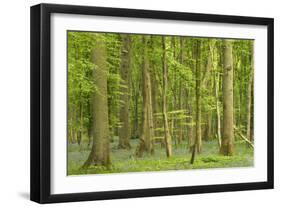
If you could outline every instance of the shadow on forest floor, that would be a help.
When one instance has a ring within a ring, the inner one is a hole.
[[[116,139],[111,145],[111,158],[112,164],[109,169],[102,167],[91,166],[86,170],[82,170],[80,169],[90,152],[90,149],[85,142],[80,146],[77,144],[68,144],[68,175],[95,174],[129,172],[159,171],[170,170],[200,169],[213,168],[249,167],[253,165],[253,149],[247,147],[244,142],[235,142],[235,156],[223,156],[218,154],[218,146],[216,141],[203,142],[202,154],[196,156],[195,162],[192,166],[189,162],[191,157],[191,154],[186,144],[182,144],[177,146],[173,146],[173,156],[170,158],[166,158],[165,148],[161,148],[160,143],[155,143],[155,153],[152,155],[145,155],[139,159],[135,155],[135,150],[139,140],[131,140],[132,149],[128,150],[118,149],[118,143]]]

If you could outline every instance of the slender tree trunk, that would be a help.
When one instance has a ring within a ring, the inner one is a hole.
[[[174,71],[173,70],[172,77],[170,77],[171,82],[170,80],[173,96],[172,95],[171,107],[172,109],[176,109],[177,105],[177,89],[176,72]],[[175,114],[171,113],[173,114],[170,114],[170,127],[169,129],[170,135],[174,141],[175,145],[176,148],[177,146],[177,135],[175,132],[177,127],[175,118]],[[175,47],[176,47],[175,37],[171,37],[171,41],[170,43],[173,56],[173,59],[176,60],[176,51]],[[166,56],[166,53],[165,54]],[[165,58],[166,60],[166,57]],[[167,66],[167,63],[166,64]]]
[[[134,99],[133,97],[134,105],[134,112],[133,127],[133,131],[132,136],[135,138],[139,138],[139,118],[138,120],[139,113],[138,115],[139,111],[138,109],[139,95],[140,87],[139,85],[141,84],[137,83],[136,82],[136,87],[133,83],[132,86],[132,88],[134,92]]]
[[[223,129],[222,144],[220,150],[221,154],[230,156],[233,155],[234,151],[234,140],[233,111],[233,66],[232,49],[232,45],[231,40],[224,40],[223,52],[224,54],[224,62],[223,67],[224,65],[223,84]]]
[[[77,137],[77,141],[79,145],[81,144],[83,132],[83,112],[82,95],[80,96],[79,111],[79,127]]]
[[[70,143],[74,144],[75,142],[74,131],[75,133],[74,126],[74,108],[76,107],[70,106],[69,105],[68,112],[68,120],[70,120],[70,122],[68,124],[68,138],[70,139],[68,139]]]
[[[166,49],[165,38],[166,37],[162,36],[162,44],[163,54],[162,58],[163,64],[162,62],[163,68],[163,82],[162,105],[162,109],[164,125],[164,136],[166,148],[166,153],[167,157],[173,156],[172,155],[172,142],[168,124],[167,109],[167,99],[166,101],[167,96],[168,72],[166,60]]]
[[[254,78],[253,76],[252,85],[252,91],[251,89],[252,93],[251,98],[252,98],[251,113],[251,122],[250,137],[250,141],[253,142],[254,142]],[[253,66],[254,68],[254,65]]]
[[[151,70],[151,75],[152,99],[153,117],[154,129],[155,127],[154,136],[156,137],[160,137],[161,135],[158,129],[159,128],[161,127],[161,119],[157,116],[154,115],[158,113],[159,113],[161,108],[159,102],[158,97],[161,95],[159,91],[159,80],[157,74],[157,63],[156,65],[155,60],[152,56],[150,60]],[[156,47],[153,35],[150,36],[150,40],[151,42],[150,47],[152,54],[155,54],[155,47]],[[159,141],[163,142],[163,146],[164,144],[164,140],[162,139]]]
[[[241,88],[240,90],[242,83],[240,68],[240,60],[237,56],[236,65],[237,70],[236,74],[237,72],[237,76],[236,78],[238,83],[241,83],[237,86],[237,93],[236,97],[237,101],[237,106],[238,110],[237,108],[236,122],[236,126],[239,128],[241,124]]]
[[[188,121],[190,125],[189,124],[188,131],[188,141],[190,149],[190,151],[192,151],[192,147],[195,143],[194,133],[193,118],[193,108],[191,103],[189,101],[187,108],[188,107],[189,114],[188,112],[189,117],[187,121]],[[191,98],[190,96],[189,98]]]
[[[196,100],[196,86],[194,87],[189,87],[187,90],[187,95],[188,99],[187,104],[189,113],[189,117],[188,122],[190,123],[188,131],[189,143],[189,150],[193,155],[194,153],[194,160],[195,158],[195,151],[193,154],[192,152],[197,149],[195,148],[196,138],[196,126],[195,128],[196,122],[196,102],[194,105],[194,100]],[[190,48],[191,52],[190,57],[190,59],[194,60],[189,65],[193,74],[195,74],[195,78],[196,76],[196,69],[198,62],[197,48],[198,40],[196,40],[190,39]]]
[[[252,88],[253,84],[254,70],[254,62],[253,58],[254,56],[253,52],[254,52],[253,48],[253,44],[251,50],[252,52],[250,56],[251,66],[251,67],[250,71],[248,84],[247,99],[247,139],[248,139],[253,142],[251,134],[252,122],[251,116],[252,118]]]
[[[122,104],[120,110],[120,120],[122,124],[121,128],[119,130],[119,148],[125,149],[129,149],[131,148],[130,141],[131,133],[130,126],[130,119],[129,115],[130,115],[129,109],[130,105],[130,97],[131,67],[131,58],[132,54],[131,47],[131,40],[130,35],[122,35],[122,40],[123,46],[122,44],[121,59],[121,77],[123,81],[123,83],[125,87],[121,87],[121,93],[122,91],[121,98]]]
[[[215,75],[215,90],[216,104],[216,108],[217,124],[217,136],[219,147],[221,147],[221,120],[220,109],[219,92],[219,88],[220,76],[218,72],[217,75],[219,77],[216,77],[216,73],[214,73]]]
[[[135,138],[139,138],[139,118],[138,120],[139,112],[138,108],[139,96],[139,92],[140,90],[139,83],[138,83],[136,88],[132,90],[136,91],[134,92],[134,113],[133,130],[133,137]]]
[[[77,109],[78,107],[78,113],[76,110],[76,117],[75,115],[76,123],[76,140],[79,145],[81,144],[81,137],[82,139],[81,130],[81,123],[82,119],[81,118],[82,105],[81,101],[82,103],[81,87],[81,83],[78,83],[79,85],[80,92],[77,98],[79,99],[78,105]],[[78,66],[79,56],[79,48],[76,44],[75,46],[75,66],[76,68],[80,67]]]
[[[92,138],[92,127],[93,123],[92,110],[92,106],[91,108],[92,103],[92,99],[93,98],[89,97],[88,102],[88,112],[89,116],[90,116],[88,125],[87,129],[88,137],[88,147],[90,147]]]
[[[143,99],[142,114],[142,125],[139,145],[136,151],[137,156],[142,156],[143,152],[152,153],[153,153],[153,143],[154,133],[152,104],[151,89],[151,82],[150,75],[148,58],[147,45],[147,37],[143,36],[142,40],[143,44],[143,61],[142,76],[143,80],[142,87]]]
[[[78,127],[77,114],[77,107],[76,104],[73,108],[73,128],[72,132],[73,138],[73,143],[77,143],[77,130],[78,132],[77,127],[78,129],[77,125]]]
[[[240,126],[244,124],[244,89],[243,85],[245,84],[242,84],[244,80],[243,79],[242,77],[246,76],[245,75],[243,69],[242,71],[243,66],[241,66],[240,71],[238,71],[242,74],[240,75],[241,77],[239,81],[240,82],[239,87],[239,100],[241,108],[240,110],[239,125]],[[245,64],[243,60],[243,58],[240,59],[242,59],[241,61],[241,65],[244,65]]]
[[[195,146],[197,153],[201,153],[202,144],[201,125],[201,40],[197,40],[196,49],[196,135]]]
[[[210,112],[206,112],[208,113],[206,116],[206,125],[204,133],[204,139],[205,141],[209,141],[211,138],[212,122],[212,114]]]
[[[209,96],[211,95],[209,90],[207,89],[211,88],[210,85],[210,78],[212,70],[212,58],[211,54],[212,42],[209,42],[209,51],[206,68],[204,75],[201,82],[202,87],[206,90],[207,96]],[[207,141],[210,139],[211,133],[211,124],[212,112],[210,111],[206,111],[206,124],[204,128],[205,129],[204,134],[204,140]]]
[[[179,109],[182,110],[183,108],[182,97],[183,99],[183,91],[182,80],[180,76],[179,79],[180,77],[179,92]],[[183,37],[180,37],[180,62],[183,66],[184,62],[184,41]],[[181,143],[183,139],[183,119],[181,118],[178,123],[179,127],[178,142]]]
[[[94,116],[93,125],[93,142],[91,151],[86,161],[83,166],[83,168],[87,168],[91,164],[97,165],[108,166],[110,165],[109,142],[109,131],[108,108],[107,85],[107,77],[106,54],[106,47],[103,41],[99,41],[93,50],[93,62],[96,66],[93,72],[93,79],[95,84],[97,88],[93,95],[93,118]]]
[[[219,71],[218,70],[218,56],[217,47],[213,45],[211,47],[211,53],[213,65],[214,70],[213,74],[214,84],[214,91],[216,103],[216,137],[218,141],[219,149],[221,146],[221,124],[220,105],[219,90],[221,80]]]
[[[187,129],[188,145],[189,151],[192,152],[193,146],[195,142],[194,136],[193,131],[194,133],[193,118],[193,112],[192,99],[193,95],[191,93],[191,88],[187,88],[185,91],[186,97],[186,108],[188,112],[188,118],[187,116],[186,121],[188,124]]]

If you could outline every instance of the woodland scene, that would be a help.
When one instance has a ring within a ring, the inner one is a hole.
[[[175,170],[185,170],[215,168],[253,167],[254,159],[254,49],[254,40],[242,39],[207,38],[199,37],[138,34],[105,33],[74,31],[67,31],[67,62],[68,66],[67,107],[67,175],[137,172]]]

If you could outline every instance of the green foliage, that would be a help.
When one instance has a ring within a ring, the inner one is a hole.
[[[82,150],[79,152],[77,144],[69,146],[68,171],[69,175],[105,173],[137,172],[170,170],[178,170],[201,169],[214,168],[237,167],[248,167],[253,166],[253,150],[246,147],[244,143],[236,143],[236,156],[223,156],[217,154],[217,143],[215,139],[214,141],[204,142],[204,150],[202,154],[200,154],[196,160],[194,165],[189,164],[190,156],[186,144],[181,144],[175,148],[173,157],[167,159],[164,150],[159,146],[155,149],[155,153],[151,156],[147,155],[141,158],[135,157],[134,150],[126,150],[118,149],[116,142],[112,144],[112,166],[109,168],[98,166],[92,166],[86,170],[81,170],[80,168],[87,156],[89,149],[86,148],[87,151]],[[132,145],[137,146],[137,140],[132,140]]]
[[[219,156],[218,151],[217,140],[218,133],[217,129],[218,121],[222,122],[223,106],[222,78],[223,74],[223,39],[165,36],[165,60],[167,67],[167,92],[163,95],[163,58],[162,35],[147,35],[147,43],[144,47],[141,35],[131,34],[131,46],[130,85],[126,85],[125,81],[121,78],[122,54],[128,52],[122,47],[124,34],[82,32],[68,31],[68,48],[67,52],[68,64],[68,135],[69,142],[68,151],[68,174],[106,173],[190,169],[247,166],[253,166],[253,151],[240,141],[236,143],[236,154],[231,157]],[[91,166],[86,170],[79,169],[91,151],[87,143],[92,141],[92,126],[95,120],[92,107],[93,93],[103,93],[96,85],[93,80],[93,70],[100,70],[93,61],[92,50],[101,42],[105,43],[106,47],[107,91],[110,140],[114,143],[110,150],[112,154],[112,164],[110,168]],[[153,156],[146,155],[142,158],[135,158],[135,151],[138,140],[131,140],[132,146],[130,150],[122,150],[117,147],[119,131],[122,125],[120,118],[120,108],[125,104],[121,97],[128,92],[129,102],[129,115],[132,137],[138,138],[142,124],[143,105],[143,77],[142,70],[144,62],[143,50],[147,51],[146,58],[148,65],[152,88],[154,132],[155,152]],[[235,123],[244,135],[247,130],[247,96],[251,74],[253,70],[252,62],[253,54],[252,48],[253,40],[232,40],[233,49],[234,83],[233,91],[234,99],[234,111]],[[201,128],[203,138],[214,140],[210,142],[204,142],[203,153],[197,156],[194,165],[189,164],[191,154],[189,153],[187,143],[192,143],[190,132],[195,138],[196,88],[196,83],[199,79],[201,87],[199,90],[202,104],[198,104],[201,111],[201,122],[197,123]],[[160,147],[164,137],[164,132],[162,105],[164,95],[167,100],[167,114],[169,129],[173,143],[173,156],[166,160],[165,149]],[[76,145],[79,136],[82,137],[82,145]],[[200,72],[196,75],[196,62],[200,67]],[[200,42],[200,48],[196,51],[197,42]],[[180,133],[183,139],[178,141]],[[220,115],[220,121],[217,114],[217,111]]]

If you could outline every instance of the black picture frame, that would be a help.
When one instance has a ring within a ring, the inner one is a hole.
[[[30,155],[31,159],[30,190],[30,200],[41,203],[81,201],[111,199],[128,198],[152,196],[160,196],[186,194],[204,193],[264,189],[272,189],[274,185],[274,149],[273,145],[274,127],[274,73],[273,68],[274,58],[273,50],[274,38],[274,19],[267,18],[204,14],[143,10],[111,8],[49,4],[40,4],[31,7],[31,34],[30,38],[31,46],[31,55],[30,59],[31,65],[31,150]],[[268,95],[267,100],[267,128],[267,181],[263,182],[255,182],[231,184],[206,185],[196,186],[143,189],[97,192],[84,192],[72,194],[50,194],[50,174],[51,166],[50,153],[51,145],[50,141],[51,119],[50,109],[51,105],[51,90],[50,49],[50,33],[51,31],[50,18],[51,13],[61,13],[121,17],[145,18],[188,21],[214,23],[225,23],[255,25],[262,25],[267,26],[267,56],[268,60],[267,71],[268,78],[267,85],[267,91]]]

